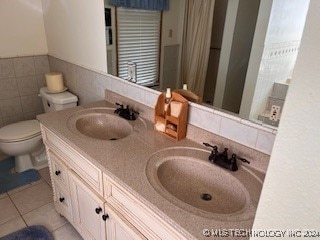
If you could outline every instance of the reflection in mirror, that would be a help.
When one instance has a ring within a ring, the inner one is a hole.
[[[309,1],[291,0],[206,0],[201,1],[189,0],[170,0],[169,9],[162,11],[116,7],[105,0],[107,54],[108,72],[127,80],[161,91],[169,87],[173,90],[182,88],[183,84],[187,84],[188,91],[199,97],[197,103],[222,109],[246,119],[252,120],[258,123],[262,122],[277,127],[299,48],[307,12],[309,5]]]

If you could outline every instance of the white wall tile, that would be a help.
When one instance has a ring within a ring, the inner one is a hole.
[[[93,76],[93,72],[89,70],[85,69],[79,66],[75,72],[76,86],[76,91],[77,93],[81,91],[88,91],[91,87],[92,89]]]
[[[35,94],[39,93],[38,82],[36,76],[27,76],[25,77],[20,77],[16,78],[20,95],[21,96],[29,95],[34,94]]]
[[[16,77],[30,76],[35,75],[35,68],[34,61],[33,57],[21,57],[17,58],[13,58],[13,61],[15,72]]]
[[[275,134],[268,132],[262,131],[264,130],[259,130],[258,136],[255,148],[260,151],[270,155],[272,150],[275,138]]]
[[[221,116],[214,114],[213,113],[213,108],[208,111],[203,110],[198,108],[194,106],[189,106],[188,122],[193,125],[206,130],[213,133],[218,134],[219,132],[221,120]]]
[[[21,104],[23,112],[24,113],[36,112],[39,113],[43,112],[43,106],[42,99],[37,95],[39,94],[32,94],[34,95],[22,96],[21,99]]]
[[[112,79],[111,84],[111,90],[121,95],[126,96],[127,96],[128,92],[127,87],[128,85],[123,81],[116,79]]]
[[[105,96],[105,91],[107,88],[107,86],[111,84],[111,83],[110,79],[103,75],[98,73],[94,73],[93,76],[91,87],[88,89],[87,90],[100,97],[104,98]]]
[[[276,132],[268,131],[263,130],[268,128],[263,126],[254,124],[248,121],[242,119],[235,115],[232,115],[228,113],[192,103],[189,103],[189,123],[197,127],[207,130],[207,131],[227,138],[239,143],[263,152],[269,154],[271,151]],[[55,58],[49,56],[50,64],[50,68],[52,63],[55,67],[60,66],[61,69],[64,69],[63,64],[68,64],[72,66],[72,77],[76,85],[81,85],[80,91],[76,93],[80,99],[80,104],[90,103],[91,102],[100,100],[100,97],[105,94],[105,88],[118,94],[132,99],[153,108],[155,107],[160,92],[133,84],[113,76],[97,73],[87,69],[83,70],[83,68],[58,59],[55,62]]]
[[[3,117],[13,117],[16,115],[22,116],[22,108],[21,104],[20,97],[14,97],[16,98],[12,98],[0,101],[0,110]]]
[[[221,136],[225,137],[240,143],[247,146],[254,148],[255,146],[258,135],[258,130],[254,128],[247,126],[233,120],[226,118],[222,118],[221,122],[220,133]]]
[[[0,79],[3,78],[10,78],[15,77],[13,62],[11,58],[6,58],[8,59],[0,59]]]
[[[154,108],[157,102],[158,98],[160,94],[160,92],[158,93],[153,92],[149,91],[146,91],[145,93],[145,97],[146,101],[145,104],[150,107]]]
[[[146,102],[146,98],[145,95],[146,97],[145,91],[137,86],[131,85],[133,84],[128,84],[127,86],[128,96],[134,100],[141,103],[145,103]]]
[[[79,92],[77,92],[77,95],[79,99],[79,105],[83,105],[95,102],[100,101],[104,99],[104,97],[98,96],[88,91],[82,90]]]
[[[47,54],[42,56],[34,56],[35,71],[37,75],[44,75],[50,71],[49,63]]]
[[[0,79],[0,99],[8,99],[10,98],[19,96],[19,93],[18,86],[16,78],[7,78],[5,79]]]

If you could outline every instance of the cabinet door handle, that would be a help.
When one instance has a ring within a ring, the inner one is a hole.
[[[60,197],[59,200],[61,203],[66,199],[64,197]]]
[[[102,208],[100,207],[98,208],[96,208],[95,211],[98,215],[101,211],[102,213]]]
[[[56,172],[55,170],[55,175],[57,176],[61,174],[61,171],[57,170]]]
[[[105,222],[109,217],[109,215],[108,214],[104,214],[103,216],[102,214],[102,218]]]

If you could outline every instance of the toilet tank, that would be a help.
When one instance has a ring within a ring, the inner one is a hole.
[[[59,111],[60,110],[69,108],[77,106],[78,98],[78,97],[71,93],[67,91],[60,93],[49,93],[45,90],[48,88],[44,87],[40,89],[40,94],[45,112]]]

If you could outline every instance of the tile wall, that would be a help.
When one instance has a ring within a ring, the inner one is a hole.
[[[287,42],[265,44],[263,55],[261,60],[260,69],[257,82],[253,103],[252,109],[250,117],[256,120],[259,115],[265,111],[267,105],[268,97],[272,95],[274,83],[286,83],[287,79],[292,77],[292,73],[294,68],[300,45],[300,41],[291,41]]]
[[[45,73],[50,72],[48,57],[49,56],[45,55],[43,56],[20,57],[10,58],[1,58],[0,61],[0,127],[12,123],[22,120],[34,119],[36,115],[43,112],[42,102],[38,94],[41,87],[45,86]]]
[[[81,105],[105,99],[104,98],[106,89],[126,97],[150,107],[154,109],[159,93],[157,91],[134,84],[128,82],[110,75],[101,74],[62,60],[49,56],[50,67],[51,71],[58,71],[63,73],[66,86],[75,94],[79,97],[79,104]],[[270,155],[272,150],[276,132],[276,130],[260,125],[255,124],[249,121],[220,111],[215,109],[205,107],[194,103],[190,103],[189,110],[189,124],[214,134],[231,140],[266,154]]]
[[[90,103],[97,101],[103,100],[105,96],[105,89],[109,87],[111,81],[108,77],[98,73],[68,62],[49,56],[50,70],[54,72],[59,72],[63,73],[64,84],[68,87],[68,90],[78,96],[79,100],[78,105],[82,105]]]
[[[259,169],[263,171],[267,171],[270,156],[260,151],[257,151],[249,147],[247,147],[226,137],[222,137],[221,135],[215,134],[202,128],[195,127],[194,125],[188,124],[187,133],[187,138],[192,140],[200,144],[204,142],[207,142],[217,146],[221,151],[224,147],[228,147],[229,151],[245,158],[249,160],[252,167]],[[141,117],[153,121],[154,115],[154,108],[150,107],[121,95],[107,89],[105,93],[105,100],[112,103],[119,103],[127,105],[128,104],[139,112]],[[211,115],[206,115],[209,121]],[[238,129],[239,132],[243,129]]]

